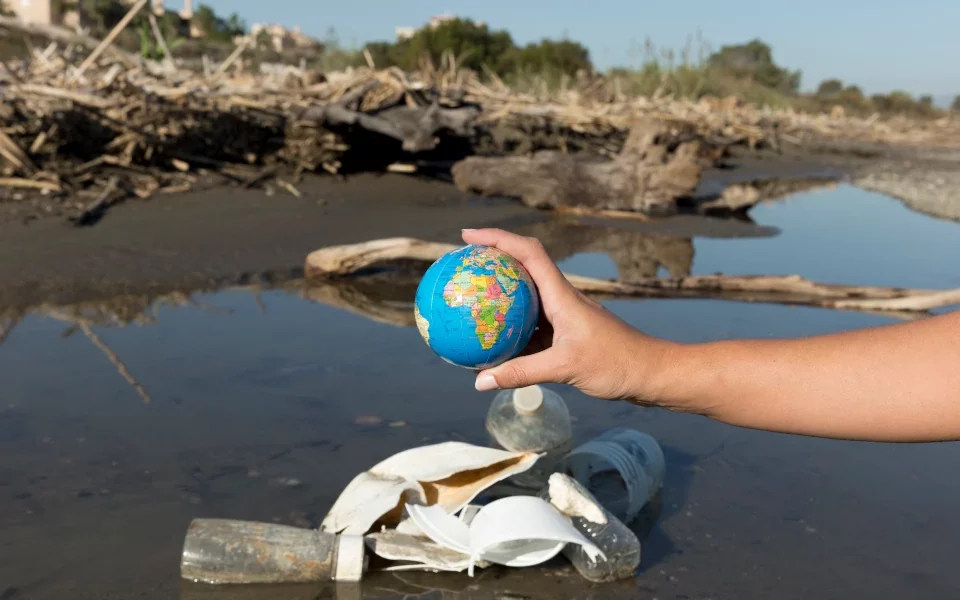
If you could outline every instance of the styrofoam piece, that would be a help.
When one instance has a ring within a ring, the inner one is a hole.
[[[580,533],[557,509],[543,499],[532,496],[512,496],[495,501],[479,509],[469,525],[437,505],[428,506],[407,504],[406,509],[411,518],[425,535],[439,545],[469,556],[468,573],[472,577],[475,564],[480,560],[512,567],[525,567],[543,563],[556,556],[569,543],[580,544],[591,557],[603,556],[602,551]]]

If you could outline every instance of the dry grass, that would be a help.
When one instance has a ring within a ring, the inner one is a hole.
[[[483,106],[477,125],[490,128],[520,122],[524,131],[534,122],[566,136],[589,137],[615,154],[617,147],[606,142],[625,133],[638,118],[652,117],[716,144],[778,147],[819,138],[934,146],[956,145],[960,137],[960,120],[950,117],[920,120],[899,116],[808,113],[771,101],[750,102],[726,93],[722,80],[713,77],[702,63],[683,58],[678,63],[647,62],[643,69],[625,75],[572,77],[539,75],[506,82],[490,72],[481,74],[459,68],[452,54],[445,55],[440,65],[424,61],[416,72],[361,67],[326,73],[324,78],[292,66],[255,73],[246,65],[242,49],[205,73],[149,61],[113,49],[91,63],[88,51],[96,42],[80,44],[73,42],[31,48],[31,58],[0,64],[0,77],[6,84],[0,115],[0,154],[5,158],[1,174],[9,187],[46,189],[97,198],[110,180],[103,171],[122,169],[127,188],[141,197],[190,187],[195,166],[213,166],[246,182],[265,166],[279,164],[303,171],[337,171],[345,140],[298,120],[304,111],[356,98],[358,112],[370,114],[390,106],[457,106],[467,102]],[[92,66],[82,74],[76,67],[82,60]]]

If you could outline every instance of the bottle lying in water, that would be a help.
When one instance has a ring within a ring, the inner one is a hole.
[[[561,551],[583,577],[590,581],[598,583],[614,581],[632,577],[641,561],[642,547],[638,538],[627,526],[608,510],[576,480],[560,472],[550,476],[546,490],[540,494],[571,519],[573,526],[603,552],[603,556],[593,561],[579,544],[569,544]]]
[[[572,448],[573,440],[571,418],[568,408],[559,394],[536,384],[528,387],[512,390],[503,390],[496,395],[488,410],[486,421],[486,428],[495,444],[506,450],[516,452],[530,451],[544,454],[531,469],[512,478],[511,482],[520,487],[537,490],[545,484],[550,474],[555,471],[561,459]]]
[[[645,505],[662,487],[665,471],[665,459],[661,448],[655,439],[649,435],[629,428],[614,428],[576,448],[563,458],[558,470],[572,477],[580,483],[608,510],[623,522],[629,524],[635,519]]]
[[[362,536],[340,535],[302,528],[276,524],[223,519],[193,519],[187,531],[181,556],[181,578],[191,581],[213,584],[243,584],[321,582],[359,582],[368,565]]]

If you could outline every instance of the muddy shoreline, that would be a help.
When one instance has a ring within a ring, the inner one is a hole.
[[[42,303],[68,303],[123,294],[159,294],[181,290],[214,289],[229,285],[288,280],[300,276],[304,256],[317,247],[394,236],[408,236],[456,244],[460,228],[495,226],[540,235],[540,224],[556,220],[549,212],[531,209],[514,200],[483,198],[459,191],[441,176],[429,178],[387,173],[338,178],[317,176],[303,180],[299,198],[274,187],[263,190],[220,186],[143,201],[130,201],[111,209],[108,215],[94,227],[78,228],[55,216],[22,223],[8,218],[0,222],[0,255],[10,258],[0,262],[0,307],[10,309]],[[779,155],[771,153],[743,153],[730,161],[732,168],[705,171],[696,195],[701,198],[715,197],[730,185],[768,180],[791,181],[813,178],[850,182],[904,199],[911,208],[950,218],[960,213],[960,179],[949,171],[958,158],[941,152],[925,158],[911,157],[900,150],[860,146],[856,153],[849,148],[798,149]],[[685,215],[643,223],[578,217],[574,221],[677,238],[767,235],[771,233],[746,219],[722,219]],[[927,201],[923,195],[928,188],[912,185],[934,171],[945,173],[934,201]],[[13,203],[0,205],[7,216],[18,208]],[[875,183],[882,175],[886,188]]]
[[[24,306],[43,301],[62,303],[118,294],[161,293],[181,288],[202,288],[297,276],[307,253],[320,246],[347,243],[392,236],[410,236],[442,242],[458,243],[460,228],[493,226],[521,230],[552,219],[550,213],[531,209],[515,201],[479,197],[461,192],[446,181],[395,174],[366,174],[348,178],[318,177],[303,181],[300,199],[277,189],[271,196],[263,190],[221,187],[117,206],[96,226],[78,229],[57,217],[0,224],[0,254],[12,259],[0,262],[0,307]],[[704,195],[711,195],[731,183],[761,177],[844,176],[841,170],[823,163],[805,162],[778,163],[754,159],[745,168],[707,173],[701,187]],[[770,234],[748,222],[688,216],[647,223],[619,222],[611,225],[670,237],[762,235]]]

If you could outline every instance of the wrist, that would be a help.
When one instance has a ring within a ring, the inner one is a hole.
[[[647,368],[635,370],[642,379],[631,387],[638,392],[633,401],[640,404],[653,405],[680,412],[699,414],[709,414],[713,408],[708,392],[713,387],[710,382],[720,370],[712,344],[687,344],[663,340],[653,340],[647,338],[643,343],[649,347]]]

